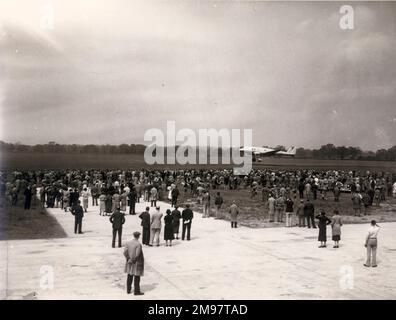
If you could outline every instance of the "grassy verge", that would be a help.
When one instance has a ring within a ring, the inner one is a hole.
[[[220,218],[226,220],[230,220],[229,213],[226,211],[234,199],[241,210],[239,217],[239,224],[254,228],[277,227],[284,226],[284,223],[270,223],[268,217],[268,210],[261,198],[261,194],[252,199],[250,197],[250,193],[249,189],[241,189],[239,190],[219,190],[224,200],[222,208],[220,212]],[[351,195],[346,193],[341,195],[340,202],[334,202],[332,195],[329,193],[326,200],[320,199],[313,201],[317,213],[322,209],[331,217],[335,208],[340,211],[344,224],[355,223],[367,223],[373,219],[377,220],[377,222],[396,222],[396,198],[389,198],[381,203],[380,207],[373,206],[369,210],[369,215],[363,216],[355,217],[352,206]],[[184,194],[182,191],[179,202],[181,205],[188,202],[193,210],[199,212],[203,212],[203,206],[197,203],[197,200],[188,193]],[[215,214],[215,209],[213,204],[211,207],[212,216]],[[212,203],[215,196],[215,191],[211,191]],[[299,201],[299,197],[295,202],[295,212]]]
[[[24,210],[22,199],[16,207],[12,207],[4,201],[1,202],[0,213],[0,240],[16,240],[39,239],[62,238],[67,236],[65,232],[55,218],[45,211],[42,213],[38,206],[34,206],[29,210]]]

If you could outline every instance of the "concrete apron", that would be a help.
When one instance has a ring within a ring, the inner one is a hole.
[[[345,225],[342,229],[342,238],[339,249],[333,249],[330,228],[328,228],[328,248],[319,249],[317,239],[318,229],[292,228],[275,228],[253,229],[242,227],[232,229],[229,222],[212,218],[202,218],[202,214],[194,212],[191,241],[173,240],[173,247],[166,247],[161,229],[161,247],[143,247],[145,258],[145,274],[141,281],[141,291],[146,292],[144,296],[127,295],[125,287],[126,276],[123,272],[125,261],[121,248],[111,248],[112,228],[108,217],[99,216],[99,206],[90,206],[83,220],[83,234],[74,234],[74,217],[58,208],[47,209],[57,220],[68,234],[67,238],[51,239],[0,241],[0,294],[2,299],[200,299],[396,299],[396,274],[393,269],[396,264],[396,223],[383,223],[379,239],[378,268],[363,268],[365,257],[364,241],[368,225]],[[132,237],[132,233],[137,230],[141,231],[138,215],[127,215],[123,231],[123,244]],[[141,213],[149,203],[136,203],[136,212]],[[163,213],[170,207],[168,203],[158,202]]]

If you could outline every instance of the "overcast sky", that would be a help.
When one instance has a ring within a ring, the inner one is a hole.
[[[10,0],[0,2],[0,90],[1,124],[0,141],[34,144],[55,141],[59,143],[98,144],[142,143],[145,131],[150,128],[165,128],[166,120],[175,120],[177,129],[222,128],[253,128],[253,145],[317,147],[326,143],[359,146],[367,151],[396,145],[396,3],[352,3],[355,13],[355,29],[346,31],[339,28],[341,3],[256,2],[164,1],[78,1],[74,7],[70,1],[33,1]],[[53,4],[54,14],[53,29],[42,28],[46,9],[42,4]]]

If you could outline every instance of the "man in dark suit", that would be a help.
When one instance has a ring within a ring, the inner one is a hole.
[[[75,218],[75,222],[74,233],[77,233],[82,234],[82,220],[84,216],[84,210],[81,205],[81,201],[79,200],[78,200],[76,205],[71,208],[71,211]]]
[[[146,211],[142,212],[139,216],[140,220],[141,218],[142,234],[142,243],[145,245],[150,245],[150,226],[151,222],[150,218],[149,207],[146,207]]]
[[[70,194],[70,207],[72,207],[76,206],[79,201],[78,200],[79,198],[79,194],[75,188]]]
[[[118,246],[121,247],[122,237],[122,227],[125,222],[125,218],[123,213],[118,209],[116,209],[109,219],[112,224],[113,229],[112,246],[114,249],[115,245],[115,241],[117,233],[118,233]]]
[[[129,195],[128,193],[129,202],[129,206],[130,206],[129,210],[129,214],[135,215],[136,214],[135,209],[136,202],[137,198],[137,193],[135,188],[134,185],[131,189]]]
[[[189,242],[190,238],[191,225],[193,217],[193,212],[190,208],[190,204],[186,204],[186,209],[183,210],[182,213],[183,226],[182,231],[182,240],[184,240],[186,231],[187,229],[187,239]]]

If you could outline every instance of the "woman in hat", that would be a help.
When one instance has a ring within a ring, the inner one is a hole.
[[[323,248],[326,247],[327,236],[326,232],[327,226],[328,225],[331,223],[331,220],[327,217],[325,212],[322,210],[320,215],[316,216],[316,220],[317,218],[319,221],[318,225],[319,229],[318,241],[322,242],[321,243],[321,246],[320,244],[319,248]]]
[[[173,218],[171,214],[171,210],[169,209],[166,210],[166,215],[164,218],[165,225],[164,232],[164,239],[166,242],[166,246],[168,246],[168,240],[169,242],[169,246],[172,246],[172,240],[174,239],[173,226]]]
[[[340,215],[339,214],[338,210],[334,210],[334,215],[333,215],[331,224],[332,228],[332,240],[334,241],[334,245],[333,248],[339,248],[339,244],[341,232],[342,220]]]

